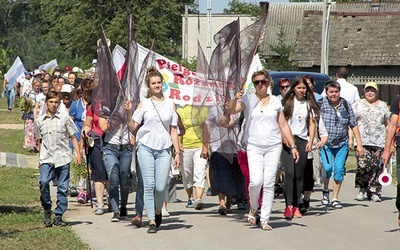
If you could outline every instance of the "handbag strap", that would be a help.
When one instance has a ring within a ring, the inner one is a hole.
[[[160,115],[152,99],[150,97],[150,100],[158,116],[160,121],[167,132],[169,134],[170,132],[169,131],[162,120]]]

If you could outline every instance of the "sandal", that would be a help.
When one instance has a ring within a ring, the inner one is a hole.
[[[261,229],[264,231],[268,231],[272,230],[272,227],[266,222],[261,222]]]
[[[226,207],[221,205],[218,210],[218,213],[221,215],[226,215],[227,214],[227,210]]]
[[[249,218],[247,219],[248,223],[249,223],[253,226],[256,226],[258,223],[257,219],[258,213],[257,209],[256,211],[253,211],[252,208],[247,216]]]
[[[341,205],[339,200],[335,199],[333,199],[331,204],[333,208],[338,209],[340,209],[344,207]]]
[[[326,206],[329,204],[329,191],[323,191],[322,194],[323,192],[323,196],[321,200],[321,203]]]

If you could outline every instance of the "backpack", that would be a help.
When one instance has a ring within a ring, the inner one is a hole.
[[[342,101],[343,104],[345,108],[347,113],[349,114],[348,108],[349,110],[349,108],[347,100],[343,98]]]

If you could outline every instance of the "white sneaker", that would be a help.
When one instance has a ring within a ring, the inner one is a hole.
[[[357,194],[356,200],[361,201],[363,201],[365,196],[365,193],[361,191]]]
[[[98,205],[97,203],[97,207],[94,213],[96,214],[94,215],[103,215],[104,213],[104,205],[103,203],[99,203]]]
[[[162,208],[162,217],[169,217],[170,215],[167,209],[166,208]]]
[[[381,202],[381,199],[378,195],[374,194],[373,196],[372,194],[371,201],[376,202]]]
[[[196,210],[200,210],[204,207],[204,203],[201,199],[197,199],[195,202],[194,207]]]

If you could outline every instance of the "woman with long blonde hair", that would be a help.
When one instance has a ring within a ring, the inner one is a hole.
[[[179,142],[177,130],[178,117],[176,111],[173,101],[163,96],[162,88],[163,82],[163,77],[159,71],[153,67],[148,69],[145,81],[148,88],[148,93],[146,97],[138,106],[132,115],[133,110],[132,103],[127,100],[123,107],[127,110],[126,121],[130,132],[135,132],[139,125],[140,125],[136,135],[137,153],[137,157],[144,187],[144,202],[149,220],[149,226],[148,233],[156,233],[158,228],[162,222],[162,216],[161,211],[165,200],[168,183],[167,183],[172,157],[175,161],[174,167],[178,169],[180,162],[180,157]],[[175,151],[175,155],[172,154],[171,145]]]

